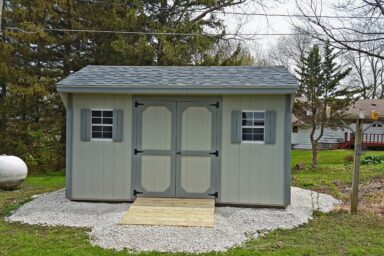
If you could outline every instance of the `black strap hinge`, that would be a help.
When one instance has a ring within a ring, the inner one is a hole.
[[[210,106],[216,106],[214,107],[219,108],[219,102],[217,102],[213,104],[210,104]]]
[[[135,189],[133,191],[133,195],[135,196],[139,194],[143,194],[143,192],[140,192]]]
[[[215,155],[217,158],[219,155],[219,151],[217,150],[214,152],[208,153],[211,155]]]
[[[213,197],[218,198],[218,192],[214,192],[216,193],[208,194],[210,196],[215,196]]]
[[[134,149],[134,154],[137,155],[138,153],[142,153],[145,151]]]
[[[142,103],[137,102],[139,101],[135,101],[135,105],[133,106],[137,107],[141,105],[145,105]]]

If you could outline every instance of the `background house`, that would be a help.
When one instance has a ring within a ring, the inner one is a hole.
[[[356,126],[356,120],[360,111],[364,113],[363,140],[369,147],[384,148],[384,129],[383,125],[384,109],[384,99],[363,99],[358,101],[349,108],[346,113],[346,118],[343,120],[347,126],[336,128],[325,128],[323,136],[320,141],[320,148],[325,149],[345,148],[350,146],[351,134],[354,133]],[[300,122],[293,114],[292,119],[292,148],[297,149],[311,149],[311,145],[310,138],[311,128],[300,128]],[[370,117],[370,113],[371,109],[377,111],[379,115],[379,119],[376,123],[369,127],[374,121]],[[318,129],[315,134],[318,135],[320,131]]]

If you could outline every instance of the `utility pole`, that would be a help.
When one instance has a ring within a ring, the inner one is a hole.
[[[359,116],[360,117],[357,119],[355,136],[354,155],[353,175],[352,184],[351,206],[351,211],[352,215],[357,213],[358,203],[358,190],[359,180],[360,164],[360,160],[362,144],[362,133],[363,119]]]

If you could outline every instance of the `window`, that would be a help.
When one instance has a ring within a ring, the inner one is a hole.
[[[111,110],[92,110],[92,139],[112,139],[113,115],[113,111]]]
[[[292,132],[294,133],[298,133],[298,126],[292,126]]]
[[[257,142],[257,141],[262,142],[264,141],[265,118],[265,112],[246,111],[242,111],[242,141]]]

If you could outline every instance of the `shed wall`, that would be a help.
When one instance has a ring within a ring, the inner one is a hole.
[[[290,191],[287,185],[287,177],[289,180],[289,171],[284,164],[290,152],[286,152],[286,128],[291,124],[286,122],[287,110],[287,95],[240,95],[238,96],[223,96],[222,107],[222,132],[220,188],[219,203],[286,206],[288,204]],[[87,200],[131,200],[131,179],[132,95],[96,94],[74,94],[72,99],[73,105],[73,135],[71,191],[70,199]],[[276,143],[271,145],[254,143],[232,144],[231,139],[231,114],[232,110],[276,110]],[[123,142],[101,141],[80,141],[80,112],[81,108],[120,109],[124,111],[124,123]]]
[[[285,206],[288,202],[284,195],[291,192],[285,183],[285,178],[289,178],[289,171],[285,167],[285,153],[289,154],[291,152],[285,152],[286,126],[291,124],[285,124],[287,97],[284,95],[252,95],[248,96],[223,96],[223,103],[222,130],[222,153],[221,176],[221,190],[220,203],[227,203],[267,205]],[[276,111],[276,143],[271,145],[254,143],[247,143],[235,144],[231,143],[231,112],[234,110],[272,110]]]
[[[73,144],[72,155],[73,159],[72,172],[72,186],[71,199],[88,200],[130,200],[131,190],[131,143],[132,111],[132,98],[130,95],[98,94],[73,94]],[[124,124],[123,137],[123,142],[103,141],[80,141],[80,111],[82,108],[95,109],[119,109],[123,110],[123,120]]]

